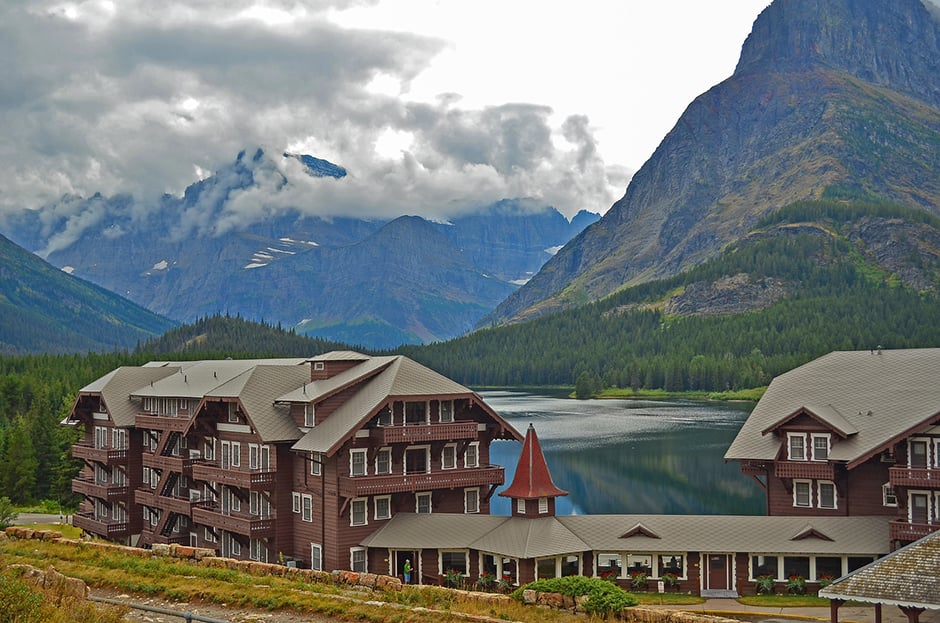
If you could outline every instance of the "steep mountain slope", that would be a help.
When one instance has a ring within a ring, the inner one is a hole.
[[[110,292],[62,272],[0,235],[0,354],[19,354],[40,352],[53,353],[91,351],[107,351],[133,347],[140,342],[160,334],[171,328],[174,323]]]
[[[118,293],[161,315],[187,322],[216,313],[237,314],[245,318],[283,324],[309,334],[372,348],[390,348],[400,344],[448,339],[464,333],[541,267],[551,254],[599,216],[585,213],[570,222],[553,208],[525,200],[508,200],[441,224],[417,218],[392,220],[313,216],[309,209],[268,207],[285,201],[276,195],[289,184],[277,161],[260,150],[240,153],[236,161],[186,189],[181,197],[166,195],[152,202],[127,196],[62,199],[61,204],[30,212],[9,224],[11,237],[65,270]],[[316,184],[343,184],[344,168],[308,155],[284,154],[284,158],[298,160]],[[248,221],[246,215],[263,209],[264,217]]]
[[[918,0],[777,0],[760,14],[745,44],[734,75],[693,101],[647,163],[635,174],[623,197],[598,222],[584,231],[541,268],[539,273],[479,323],[483,326],[533,317],[607,296],[625,286],[677,274],[715,256],[727,244],[741,237],[762,217],[794,201],[821,197],[825,192],[846,197],[879,197],[940,215],[940,40],[940,21]]]

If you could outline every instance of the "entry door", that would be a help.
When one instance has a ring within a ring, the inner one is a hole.
[[[730,587],[731,562],[729,554],[708,554],[708,571],[706,575],[706,590],[728,590]]]
[[[404,574],[404,565],[406,560],[410,561],[412,568],[412,573],[411,582],[414,584],[419,584],[418,573],[418,552],[397,550],[395,553],[395,572],[398,577],[403,578]]]

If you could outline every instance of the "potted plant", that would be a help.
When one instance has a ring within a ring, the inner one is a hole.
[[[673,589],[678,588],[679,578],[676,573],[666,572],[662,574],[662,579],[666,587]]]
[[[646,573],[642,571],[635,571],[631,573],[631,585],[634,590],[646,590],[647,587],[648,577]]]
[[[773,594],[775,581],[773,576],[766,574],[755,577],[756,593],[759,594]]]

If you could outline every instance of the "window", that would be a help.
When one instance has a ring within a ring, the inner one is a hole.
[[[292,492],[292,512],[300,514],[301,510],[301,494],[298,492]]]
[[[441,423],[450,423],[454,421],[454,415],[453,400],[444,400],[440,402],[440,411],[439,418]]]
[[[684,558],[682,554],[659,554],[659,571],[660,575],[667,573],[672,573],[679,577],[685,577],[684,570]]]
[[[405,402],[405,425],[412,425],[427,424],[427,402]]]
[[[216,455],[215,451],[216,447],[216,439],[211,437],[205,439],[204,444],[204,458],[209,461],[214,461]]]
[[[538,510],[540,514],[545,514],[549,512],[549,505],[547,497],[541,497],[538,501]]]
[[[897,507],[898,503],[895,491],[889,481],[888,483],[883,484],[882,488],[883,500],[883,505],[889,507]]]
[[[409,474],[430,473],[430,446],[420,446],[418,447],[410,447],[405,450],[404,461],[405,474]]]
[[[758,577],[767,575],[778,580],[778,556],[772,556],[756,555],[751,557],[751,579],[755,579]]]
[[[815,559],[815,579],[819,580],[820,578],[825,577],[832,579],[838,578],[842,576],[842,557],[829,557],[817,556]]]
[[[556,564],[556,558],[540,558],[536,560],[536,579],[544,579],[557,577]]]
[[[374,498],[375,514],[375,520],[383,520],[391,518],[390,496],[377,496]]]
[[[214,532],[210,528],[206,527],[204,530],[204,540],[208,543],[214,543],[218,540]]]
[[[784,556],[784,578],[788,578],[792,576],[800,576],[804,578],[811,578],[809,566],[810,560],[808,556]]]
[[[799,461],[806,460],[805,445],[805,437],[802,433],[798,434],[788,433],[788,459],[790,460]]]
[[[367,460],[367,450],[363,449],[352,449],[350,452],[350,476],[363,476],[367,475],[366,458]]]
[[[622,561],[621,555],[616,553],[599,553],[597,557],[597,573],[599,577],[621,577]]]
[[[249,444],[249,469],[254,470],[268,470],[270,467],[270,446],[265,445]]]
[[[112,429],[112,448],[118,450],[127,450],[127,429]]]
[[[311,543],[311,550],[310,569],[316,571],[322,571],[322,546],[319,544]]]
[[[95,426],[95,449],[103,449],[107,448],[108,440],[108,429],[104,427]]]
[[[909,492],[909,520],[911,523],[928,524],[928,504],[929,500],[927,492]]]
[[[221,443],[221,468],[240,467],[240,442],[228,441],[223,440]]]
[[[125,470],[121,467],[117,466],[112,470],[112,484],[119,486],[126,486],[127,482],[127,478]]]
[[[361,526],[367,524],[367,499],[362,498],[352,500],[350,507],[350,526]]]
[[[308,494],[302,494],[302,520],[308,522],[312,522],[312,496]]]
[[[362,573],[367,573],[367,564],[366,549],[357,547],[350,549],[350,567],[353,572]]]
[[[640,572],[646,573],[648,576],[652,576],[652,556],[647,554],[628,554],[626,559],[627,561],[627,570],[628,574]]]
[[[793,504],[797,507],[811,507],[811,481],[801,480],[794,480],[793,485]]]
[[[464,551],[453,551],[443,550],[440,552],[441,574],[454,570],[463,574],[467,573],[468,564],[467,559],[467,553]]]
[[[127,513],[126,509],[124,505],[120,503],[113,505],[112,512],[114,521],[118,523],[123,523],[127,521]]]
[[[308,403],[304,405],[304,426],[309,428],[315,426],[315,409],[313,403]]]
[[[442,469],[456,469],[456,444],[448,444],[443,447],[441,457],[441,461]]]
[[[392,412],[390,407],[386,405],[380,411],[377,416],[377,425],[382,426],[389,426],[393,424],[392,416]]]
[[[828,460],[830,445],[830,436],[827,434],[812,434],[813,448],[813,460],[818,461],[823,461]]]
[[[909,441],[909,466],[913,468],[924,467],[928,465],[927,457],[928,441],[921,439],[913,439]]]
[[[416,493],[416,513],[423,514],[429,514],[432,512],[431,497],[431,493],[429,492]]]
[[[835,509],[837,505],[836,490],[834,483],[830,481],[819,481],[818,486],[818,504],[820,508]]]
[[[322,473],[323,458],[322,453],[314,452],[310,454],[310,474],[316,476],[320,476]]]
[[[464,456],[464,466],[468,468],[474,468],[479,466],[479,442],[471,442],[467,447]]]
[[[248,444],[249,454],[249,470],[257,470],[259,467],[259,448],[257,444]]]
[[[479,488],[469,488],[464,490],[465,502],[465,513],[479,513]]]
[[[228,403],[228,416],[227,418],[229,423],[238,423],[239,419],[237,411],[237,403]]]
[[[376,460],[375,473],[381,475],[392,474],[392,453],[391,448],[383,448],[377,451]]]
[[[262,562],[267,562],[268,554],[267,549],[264,544],[262,539],[250,539],[250,548],[249,559]]]
[[[521,498],[517,498],[516,505],[516,510],[517,514],[525,514],[526,510],[526,503],[525,499]]]

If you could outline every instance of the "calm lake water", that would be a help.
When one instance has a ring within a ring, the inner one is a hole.
[[[723,455],[754,405],[749,403],[714,403],[678,400],[579,400],[535,394],[502,391],[481,393],[485,401],[524,435],[529,424],[534,424],[555,484],[570,494],[557,500],[557,514],[765,514],[765,497],[755,481],[740,474],[738,462],[725,463]],[[491,462],[506,466],[506,487],[512,480],[522,443],[501,441],[491,445]],[[510,502],[496,493],[491,500],[492,514],[510,515]]]

